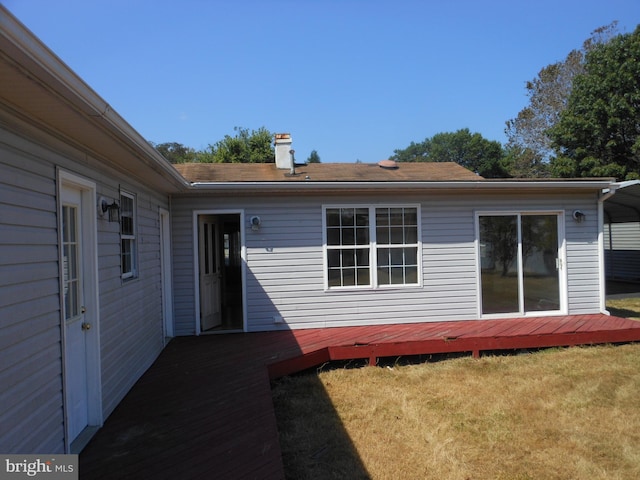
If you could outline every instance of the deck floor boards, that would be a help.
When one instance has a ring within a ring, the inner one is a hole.
[[[640,341],[640,322],[603,315],[566,316],[330,328],[176,338],[172,340],[149,370],[141,378],[107,420],[80,456],[80,474],[83,479],[173,478],[260,479],[282,479],[284,474],[270,387],[270,378],[318,365],[332,358],[373,358],[385,356],[543,347],[620,342]]]

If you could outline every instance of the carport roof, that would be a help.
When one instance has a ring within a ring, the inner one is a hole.
[[[617,223],[640,222],[640,180],[632,180],[630,181],[622,182],[616,185],[615,194],[609,198],[604,203],[605,221],[608,223]]]

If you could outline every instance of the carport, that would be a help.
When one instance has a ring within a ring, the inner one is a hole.
[[[636,291],[640,289],[640,281],[640,180],[633,180],[615,184],[615,193],[604,201],[604,232],[605,270],[608,287],[608,294],[612,293],[613,288],[625,290],[631,289]]]

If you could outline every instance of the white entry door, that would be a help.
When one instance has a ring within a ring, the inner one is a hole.
[[[96,229],[94,208],[95,185],[76,185],[63,182],[60,189],[60,225],[62,245],[60,259],[62,274],[63,295],[65,403],[66,407],[68,443],[70,448],[74,448],[72,444],[87,427],[100,425],[102,421],[100,395],[100,359],[97,325],[93,325],[97,320],[97,312],[98,304],[95,278],[97,270],[95,258]]]
[[[215,216],[201,215],[198,222],[199,238],[199,272],[200,294],[200,313],[201,331],[205,331],[221,325],[221,276],[222,272],[220,263],[219,240],[219,227]]]
[[[87,333],[91,326],[85,319],[85,286],[83,271],[83,263],[82,192],[64,185],[62,191],[61,219],[62,239],[62,258],[65,336],[66,396],[70,440],[75,439],[89,423],[88,408]]]

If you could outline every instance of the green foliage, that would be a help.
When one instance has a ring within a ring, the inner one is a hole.
[[[262,127],[257,130],[250,130],[240,127],[234,127],[235,136],[226,135],[223,139],[208,147],[205,153],[206,162],[221,163],[269,163],[275,161],[275,153],[272,142],[273,136],[266,128]]]
[[[321,163],[320,158],[316,150],[312,150],[307,160],[307,163]]]
[[[478,133],[471,133],[467,127],[454,132],[439,133],[419,143],[412,142],[407,148],[394,150],[394,154],[391,159],[402,162],[455,162],[486,178],[496,178],[508,176],[503,163],[504,153],[500,142],[487,140]]]
[[[618,35],[607,43],[599,44],[586,54],[584,72],[575,78],[567,106],[561,113],[559,120],[548,132],[558,155],[552,160],[551,167],[554,176],[612,177],[620,179],[632,179],[640,176],[640,26],[631,34]]]
[[[198,153],[193,148],[187,147],[182,144],[175,142],[168,142],[155,145],[156,144],[151,143],[152,146],[168,160],[172,163],[182,163],[198,161]]]
[[[549,164],[542,160],[541,156],[531,149],[517,145],[509,144],[504,149],[505,155],[502,162],[502,166],[509,174],[509,176],[516,178],[543,178],[550,177]]]
[[[560,121],[560,116],[566,107],[573,88],[574,79],[585,71],[585,61],[587,53],[607,42],[617,33],[617,21],[595,30],[583,44],[581,49],[571,51],[564,60],[548,65],[541,69],[536,78],[526,83],[527,96],[530,104],[520,111],[516,118],[507,121],[505,132],[508,138],[507,147],[513,154],[520,152],[525,156],[513,161],[520,166],[519,171],[539,173],[543,176],[548,173],[548,169],[540,169],[540,165],[549,161],[554,151],[551,139],[547,131]],[[530,167],[524,167],[527,161],[533,162]],[[518,171],[510,172],[515,176],[521,176]]]
[[[401,162],[407,162],[426,161],[429,151],[429,145],[430,139],[425,139],[425,141],[420,143],[411,142],[409,146],[404,149],[398,149],[394,150],[394,155],[389,158]]]

